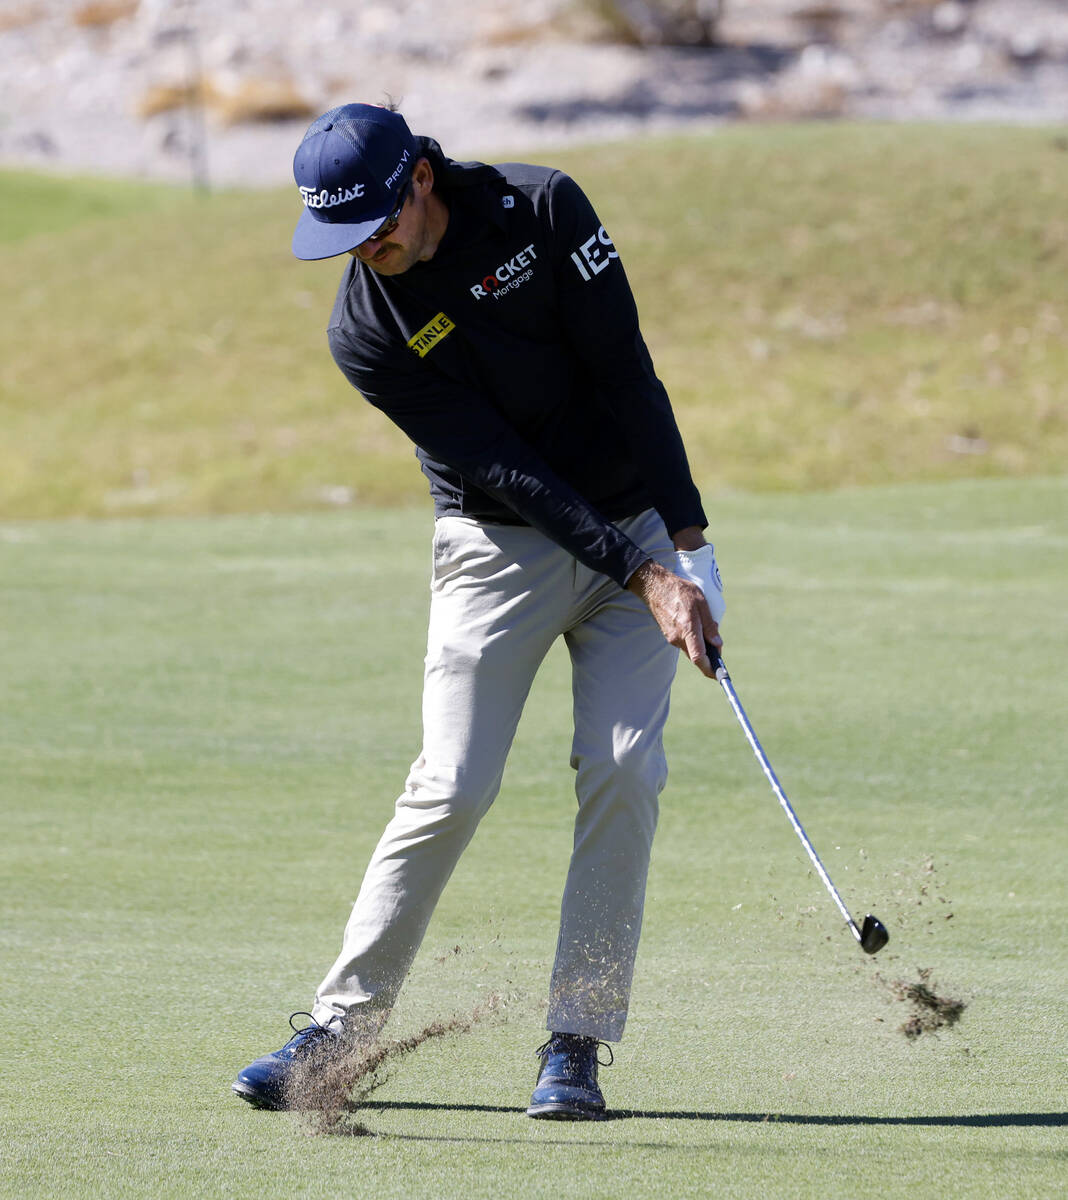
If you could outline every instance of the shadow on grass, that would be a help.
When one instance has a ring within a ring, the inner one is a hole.
[[[603,1119],[608,1121],[634,1119],[707,1121],[839,1126],[941,1126],[964,1127],[1056,1127],[1068,1125],[1068,1113],[1054,1112],[895,1116],[718,1112],[691,1110],[631,1110],[622,1109],[609,1112]],[[393,1110],[522,1114],[526,1110],[506,1106],[394,1101],[368,1101],[362,1107],[367,1110]]]

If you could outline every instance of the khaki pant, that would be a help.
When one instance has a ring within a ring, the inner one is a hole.
[[[544,535],[529,527],[483,526],[467,518],[445,517],[435,523],[432,593],[423,700],[424,745],[372,858],[344,935],[343,950],[318,990],[313,1016],[322,1023],[359,1005],[366,1016],[384,1020],[395,1001],[438,900],[462,852],[497,794],[513,736],[536,671],[556,637],[563,635],[573,662],[574,734],[571,757],[578,800],[573,851],[563,897],[559,939],[550,987],[548,1029],[616,1041],[622,1036],[641,924],[649,858],[666,771],[662,737],[678,655],[641,601],[602,574],[588,570]],[[630,537],[670,570],[673,549],[658,515],[650,511],[618,523]]]

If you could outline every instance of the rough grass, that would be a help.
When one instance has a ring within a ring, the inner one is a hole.
[[[738,691],[784,786],[848,905],[880,915],[893,939],[874,962],[862,954],[811,869],[718,690],[691,670],[679,674],[667,736],[672,773],[663,799],[630,1024],[601,1080],[616,1120],[576,1126],[527,1120],[573,816],[567,656],[553,652],[531,695],[501,792],[447,888],[386,1037],[402,1042],[501,993],[510,1000],[497,1019],[421,1043],[352,1114],[374,1137],[309,1137],[302,1115],[256,1112],[229,1093],[236,1071],[289,1036],[288,1023],[333,959],[365,863],[417,751],[430,515],[391,509],[295,516],[0,523],[0,794],[5,910],[1,930],[0,1196],[435,1197],[659,1197],[1044,1198],[1062,1191],[1068,962],[1064,884],[1066,481],[1041,478],[718,498],[713,519],[728,597],[725,653]],[[959,1023],[910,1040],[900,1028],[910,1009],[881,980],[919,981],[926,970],[932,992],[969,1001]]]
[[[155,214],[171,209],[188,210],[189,197],[174,189],[153,184],[85,177],[72,179],[26,171],[0,169],[0,195],[3,199],[3,214],[0,223],[0,246],[7,247],[42,235],[61,261],[64,237],[76,226],[89,226],[89,232],[110,241],[121,238],[121,222],[147,213]],[[33,286],[47,286],[44,280],[24,276],[17,279],[19,301],[32,297]]]
[[[641,141],[537,156],[568,168],[583,182],[621,249],[660,373],[673,396],[692,457],[713,488],[781,489],[1059,471],[1068,457],[1068,352],[1062,292],[1068,263],[1068,144],[1059,130],[833,125],[736,128],[701,137]],[[337,263],[299,264],[288,253],[297,202],[291,191],[197,197],[174,190],[120,187],[0,174],[0,197],[14,218],[5,231],[0,261],[15,300],[0,331],[0,516],[36,516],[285,511],[418,499],[425,489],[404,438],[350,389],[329,359],[323,333],[338,274]]]

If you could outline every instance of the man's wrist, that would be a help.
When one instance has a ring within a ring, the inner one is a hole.
[[[626,588],[640,596],[644,596],[645,591],[652,577],[658,571],[658,564],[651,558],[646,558],[632,573],[626,583]]]
[[[690,526],[675,532],[672,537],[675,550],[691,552],[699,549],[706,544],[706,540],[702,528],[698,526]]]

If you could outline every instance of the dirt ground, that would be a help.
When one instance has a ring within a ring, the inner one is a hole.
[[[725,0],[712,46],[659,45],[648,15],[673,0],[642,4],[635,0],[467,0],[447,7],[427,0],[327,4],[285,0],[0,0],[0,52],[4,84],[0,106],[0,163],[166,179],[201,178],[214,185],[269,185],[288,181],[292,152],[310,118],[338,102],[397,99],[415,130],[436,136],[450,154],[461,157],[748,120],[833,118],[940,119],[1057,122],[1068,116],[1068,5],[1053,0],[849,0],[817,5],[799,0]]]

